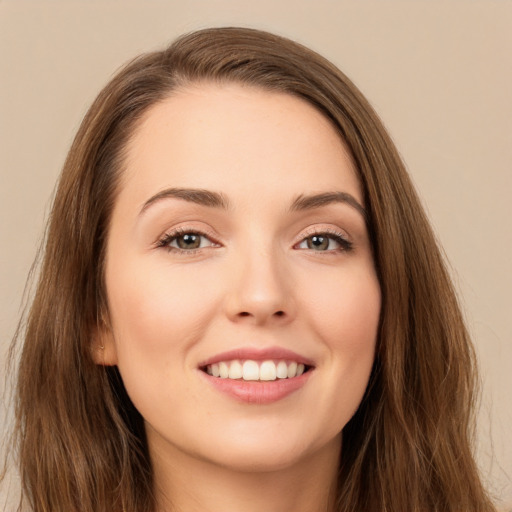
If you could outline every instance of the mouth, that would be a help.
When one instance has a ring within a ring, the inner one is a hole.
[[[307,383],[315,367],[312,361],[286,349],[276,348],[268,349],[241,349],[219,354],[201,363],[198,368],[205,379],[213,388],[230,397],[242,402],[253,404],[267,404],[278,401],[299,390]]]
[[[211,376],[221,379],[225,379],[249,381],[271,381],[296,378],[311,370],[312,366],[293,360],[265,360],[261,361],[249,359],[243,360],[236,359],[221,361],[206,365],[200,368],[204,372]]]

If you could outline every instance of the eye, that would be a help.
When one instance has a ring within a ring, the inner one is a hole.
[[[190,252],[208,247],[219,246],[209,238],[206,234],[195,231],[186,231],[181,229],[170,233],[165,234],[163,238],[159,240],[157,246],[160,247],[166,248],[171,251],[174,250],[181,252]]]
[[[296,247],[299,249],[306,249],[319,252],[342,251],[348,251],[352,249],[352,243],[345,238],[341,233],[315,233],[302,240]]]

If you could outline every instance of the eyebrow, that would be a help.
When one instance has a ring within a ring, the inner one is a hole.
[[[209,207],[227,209],[229,208],[229,202],[223,194],[202,189],[178,188],[169,188],[157,193],[145,202],[139,214],[140,215],[144,213],[151,205],[162,200],[170,198],[175,198],[184,200],[190,202]]]
[[[368,222],[368,214],[364,207],[355,199],[355,197],[348,193],[336,191],[334,192],[328,192],[311,195],[299,195],[293,202],[290,208],[290,211],[301,211],[315,209],[335,203],[345,203],[357,210],[363,217]]]
[[[162,200],[171,198],[180,199],[207,207],[229,209],[230,204],[228,199],[221,193],[216,192],[203,189],[185,188],[169,188],[159,192],[147,200],[141,209],[139,215],[141,215],[152,205]],[[288,210],[292,212],[311,210],[335,203],[342,203],[347,204],[357,210],[367,222],[368,218],[367,210],[350,194],[345,192],[334,191],[310,195],[300,195],[295,198]]]

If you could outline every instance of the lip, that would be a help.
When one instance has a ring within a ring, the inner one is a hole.
[[[274,381],[247,381],[213,377],[200,370],[199,374],[208,381],[209,384],[219,391],[242,402],[253,404],[269,404],[275,402],[284,398],[303,387],[311,376],[312,369],[298,377],[283,379],[278,379]]]
[[[270,347],[272,348],[258,349],[248,348],[236,349],[215,355],[205,360],[198,365],[199,374],[212,386],[218,391],[244,403],[253,404],[270,404],[278,401],[301,389],[308,381],[313,371],[314,364],[312,360],[290,350],[279,347]],[[308,366],[309,370],[300,376],[291,378],[279,379],[272,381],[246,381],[239,379],[218,378],[207,374],[203,369],[208,365],[230,360],[252,360],[256,361],[275,360],[295,361]]]

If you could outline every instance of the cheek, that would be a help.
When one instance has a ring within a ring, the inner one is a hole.
[[[377,334],[381,305],[381,296],[379,284],[372,266],[368,265],[343,268],[337,275],[328,276],[322,281],[317,281],[315,288],[309,295],[310,303],[308,307],[312,320],[320,331],[327,345],[334,351],[342,351],[348,356],[353,353],[357,354],[368,350],[369,346],[373,347]]]
[[[161,332],[165,325],[167,331],[174,331],[184,326],[188,326],[199,318],[198,311],[204,309],[204,305],[213,300],[199,272],[180,272],[178,267],[167,267],[151,265],[138,265],[128,261],[123,266],[119,265],[117,269],[110,271],[107,286],[110,308],[116,330],[123,330],[129,335],[131,331],[141,334],[147,333],[149,339],[154,338],[149,334]]]
[[[172,368],[189,347],[203,335],[215,311],[217,299],[214,287],[204,282],[204,272],[182,272],[177,266],[173,267],[165,263],[165,258],[158,255],[159,265],[151,264],[141,265],[140,261],[133,261],[117,259],[116,269],[109,269],[107,285],[110,312],[114,334],[118,364],[121,371],[133,368],[133,376],[139,368],[142,373],[152,373],[151,368]]]
[[[343,297],[339,300],[338,319],[336,325],[332,331],[331,345],[334,356],[338,361],[343,372],[351,376],[344,381],[351,382],[356,387],[360,388],[361,398],[373,365],[380,316],[381,302],[380,288],[375,275],[363,273],[358,276],[354,275],[354,279],[345,283]]]
[[[189,349],[203,337],[216,310],[217,298],[214,286],[208,286],[204,279],[204,272],[185,272],[169,265],[159,256],[157,261],[164,265],[144,265],[139,261],[117,258],[115,268],[108,269],[107,291],[118,367],[127,391],[135,406],[145,418],[158,417],[163,403],[171,409],[181,406],[181,393],[174,392],[183,385],[183,372],[187,370]]]
[[[380,316],[381,302],[380,287],[372,266],[340,273],[339,277],[325,282],[321,293],[315,293],[315,299],[311,301],[309,311],[311,322],[327,350],[322,375],[326,383],[323,388],[327,391],[319,398],[318,407],[331,411],[331,423],[332,433],[339,432],[357,410],[366,389],[373,364]]]

